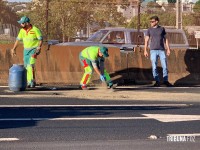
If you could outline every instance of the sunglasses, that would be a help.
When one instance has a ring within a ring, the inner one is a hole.
[[[150,21],[150,23],[153,23],[157,21],[155,21]]]

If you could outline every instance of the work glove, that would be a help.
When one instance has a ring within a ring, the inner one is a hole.
[[[100,78],[102,82],[105,82],[105,78],[104,75],[100,75]]]
[[[39,55],[41,51],[41,47],[37,47],[35,53],[37,55]]]
[[[103,75],[105,80],[106,82],[106,77],[107,76]]]

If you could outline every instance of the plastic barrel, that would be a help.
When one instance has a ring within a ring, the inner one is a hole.
[[[9,89],[12,91],[23,91],[25,90],[27,85],[26,70],[23,65],[13,64],[13,65],[9,70]]]

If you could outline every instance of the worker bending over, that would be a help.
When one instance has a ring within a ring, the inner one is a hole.
[[[106,82],[109,89],[113,87],[113,83],[109,75],[104,67],[104,62],[106,57],[109,57],[108,50],[108,48],[101,46],[91,46],[82,50],[79,55],[79,59],[81,64],[84,68],[84,74],[80,83],[81,87],[83,90],[87,90],[88,89],[87,86],[91,78],[94,69],[98,75],[99,75],[102,82]]]

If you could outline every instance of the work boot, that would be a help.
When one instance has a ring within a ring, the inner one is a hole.
[[[83,90],[89,90],[86,85],[82,85],[81,88]]]
[[[117,84],[113,84],[111,81],[109,84],[108,82],[108,89],[113,89],[117,87]]]
[[[170,82],[166,81],[164,81],[163,84],[168,87],[173,87],[173,86]]]
[[[153,86],[154,87],[160,87],[160,82],[158,81],[157,80]]]
[[[35,88],[36,84],[35,82],[30,82],[32,83],[28,83],[27,88]]]
[[[114,83],[110,82],[107,84],[108,89],[112,88],[113,84]]]
[[[35,88],[36,84],[37,83],[33,82],[31,84],[31,88]]]

